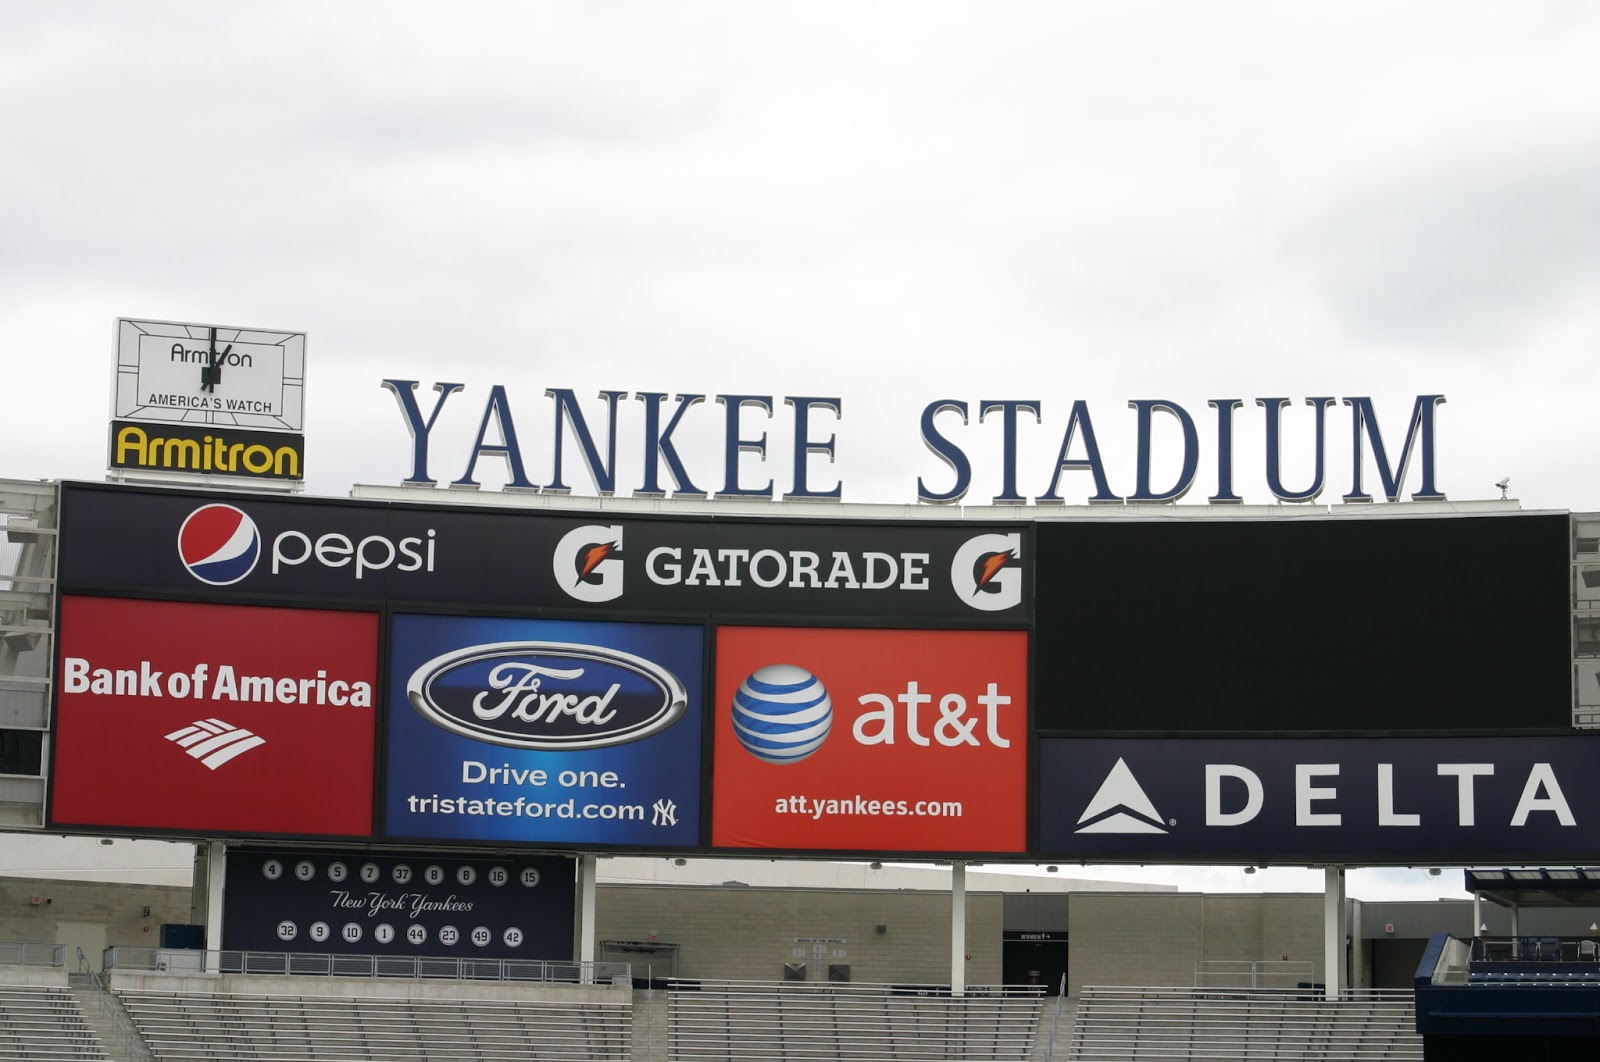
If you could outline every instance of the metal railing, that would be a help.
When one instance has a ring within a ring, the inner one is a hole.
[[[631,1055],[633,1008],[631,993],[605,991],[603,999],[504,998],[499,1000],[435,998],[415,989],[376,997],[330,989],[326,995],[307,994],[305,984],[284,984],[281,991],[241,993],[175,990],[149,983],[141,990],[119,990],[118,997],[147,1045],[161,1059],[382,1059],[391,1062],[437,1062],[445,1059],[479,1062],[627,1062]],[[463,986],[468,993],[482,986]]]
[[[117,1058],[147,1062],[153,1058],[147,1047],[140,1041],[131,1021],[112,997],[99,972],[91,964],[83,949],[76,947],[78,973],[89,981],[100,1017],[99,1034],[103,1040],[109,1033]]]
[[[802,994],[879,995],[953,998],[950,985],[928,983],[852,982],[811,980],[799,981],[776,981],[670,977],[659,979],[669,992],[697,991],[746,992],[761,994]],[[967,985],[962,993],[954,998],[1033,997],[1044,998],[1045,985]]]
[[[1470,956],[1473,961],[1508,962],[1600,962],[1600,938],[1593,936],[1570,938],[1551,936],[1485,937],[1472,938]]]
[[[60,968],[66,965],[66,946],[37,942],[0,942],[0,965],[53,967]]]
[[[626,963],[443,957],[430,957],[248,951],[107,947],[103,967],[108,970],[189,974],[198,973],[474,981],[529,982],[583,984],[631,984],[631,965]]]
[[[1049,1032],[1043,1056],[1045,1060],[1054,1059],[1057,1040],[1059,1034],[1062,1011],[1067,998],[1066,975],[1062,974],[1060,981],[1059,991],[1055,999]]]
[[[1411,990],[1356,990],[1327,1000],[1319,993],[1290,989],[1237,989],[1101,987],[1082,987],[1075,1026],[1067,1057],[1075,1062],[1137,1062],[1158,1058],[1226,1060],[1288,1058],[1318,1062],[1423,1060],[1423,1041],[1416,1031],[1415,993]]]
[[[959,996],[943,985],[808,981],[763,982],[673,979],[667,982],[667,1056],[670,1062],[807,1062],[818,1058],[947,1060],[983,1058],[1005,1062],[1023,1062],[1033,1056],[1044,999],[1042,986],[971,986]]]
[[[1194,963],[1194,986],[1198,988],[1293,988],[1315,981],[1316,967],[1309,961],[1277,960],[1211,960]]]

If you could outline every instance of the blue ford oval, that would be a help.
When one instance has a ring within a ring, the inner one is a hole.
[[[599,646],[550,642],[506,642],[464,647],[436,657],[414,671],[407,682],[407,700],[430,722],[464,736],[512,747],[554,750],[597,748],[631,742],[661,732],[684,715],[688,696],[682,680],[656,663],[628,653]]]

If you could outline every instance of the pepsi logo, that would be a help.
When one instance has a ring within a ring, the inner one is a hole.
[[[821,748],[831,729],[834,712],[830,696],[824,685],[809,671],[791,664],[772,664],[756,670],[742,683],[733,700],[732,715],[735,733],[745,749],[762,761],[774,764],[798,763]]]
[[[239,582],[253,571],[261,554],[261,536],[253,520],[242,511],[230,505],[215,503],[197,508],[185,519],[178,532],[178,550],[180,562],[192,576],[208,585],[225,586]]]

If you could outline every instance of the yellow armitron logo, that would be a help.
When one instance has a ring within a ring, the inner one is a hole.
[[[204,428],[162,427],[163,435],[152,435],[144,428],[134,424],[114,424],[111,467],[121,468],[293,479],[303,479],[301,468],[302,444],[299,436],[292,436],[293,443],[282,443],[270,433],[242,431],[229,435],[216,425]]]

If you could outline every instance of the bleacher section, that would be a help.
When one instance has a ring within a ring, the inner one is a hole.
[[[106,1060],[108,1056],[85,1019],[76,997],[66,988],[33,984],[0,984],[0,1058],[10,1062],[76,1062],[80,1060]]]
[[[1474,984],[1525,986],[1576,984],[1600,986],[1600,962],[1518,962],[1498,963],[1473,961],[1466,982]]]
[[[189,1062],[193,1060],[305,1060],[397,1062],[469,1059],[490,1062],[626,1062],[630,1054],[631,1005],[585,1001],[361,998],[348,996],[209,994],[123,990],[117,994],[158,1062]]]
[[[1361,991],[1330,1001],[1309,990],[1241,990],[1085,987],[1078,1001],[1077,1018],[1068,1058],[1085,1062],[1128,1062],[1164,1059],[1289,1059],[1329,1062],[1348,1060],[1422,1060],[1423,1040],[1416,1034],[1412,993],[1405,991]]]
[[[1042,994],[1024,989],[971,989],[960,998],[907,986],[812,982],[754,982],[668,981],[668,1062],[756,1062],[799,1062],[823,1058],[870,1062],[913,1059],[922,1062],[959,1059],[1026,1060],[1032,1051],[1042,1005]]]
[[[1591,1057],[1600,1041],[1600,969],[1595,938],[1460,938],[1440,932],[1430,939],[1414,976],[1418,1027],[1427,1044],[1428,1058],[1482,1058],[1482,1040],[1487,1032],[1506,1049],[1506,1058]]]

